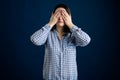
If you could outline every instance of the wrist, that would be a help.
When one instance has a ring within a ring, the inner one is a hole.
[[[71,23],[67,26],[71,29],[75,26],[73,25],[75,24]]]
[[[54,26],[55,25],[50,22],[47,24],[51,27],[52,27]]]

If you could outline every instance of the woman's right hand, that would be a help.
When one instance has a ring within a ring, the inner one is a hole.
[[[60,10],[57,10],[57,12],[56,10],[54,14],[52,13],[50,20],[48,24],[50,27],[53,27],[57,22],[61,14],[60,15]]]

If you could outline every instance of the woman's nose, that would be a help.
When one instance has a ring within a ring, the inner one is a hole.
[[[60,15],[59,20],[62,20],[62,16],[61,17]]]

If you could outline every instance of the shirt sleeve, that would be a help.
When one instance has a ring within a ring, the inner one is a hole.
[[[33,43],[34,44],[38,46],[43,45],[46,41],[49,33],[51,29],[51,27],[47,24],[40,29],[31,35],[30,39]]]
[[[85,32],[82,30],[80,30],[82,29],[77,27],[77,26],[75,26],[71,29],[70,30],[72,33],[72,37],[74,37],[74,39],[76,46],[80,46],[83,47],[89,44],[91,40],[90,36]]]

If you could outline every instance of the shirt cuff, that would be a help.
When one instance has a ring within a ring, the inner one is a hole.
[[[73,26],[72,29],[69,30],[72,32],[80,31],[82,29],[77,27],[78,26]]]
[[[45,29],[50,30],[51,30],[52,26],[51,28],[47,23],[44,27]]]

